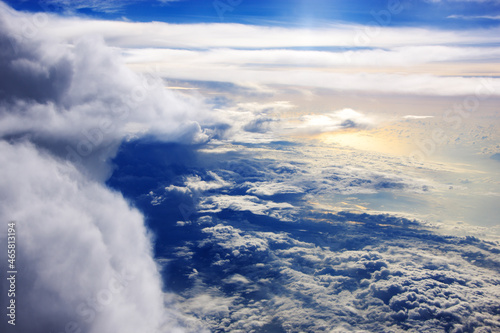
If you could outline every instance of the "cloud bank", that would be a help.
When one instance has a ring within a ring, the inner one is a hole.
[[[263,137],[284,125],[272,114],[294,107],[290,103],[248,104],[221,113],[230,125],[213,120],[200,100],[168,91],[156,73],[188,79],[255,80],[259,84],[298,84],[350,90],[454,95],[476,93],[479,82],[466,78],[380,74],[333,74],[296,68],[278,77],[273,70],[251,70],[252,66],[271,66],[288,57],[290,66],[301,66],[300,56],[307,56],[307,66],[338,66],[347,54],[358,65],[374,66],[367,58],[395,60],[400,65],[437,61],[441,53],[445,62],[499,55],[496,49],[473,48],[465,55],[459,47],[428,46],[428,29],[385,29],[367,45],[373,49],[324,53],[312,51],[259,50],[266,47],[335,46],[354,47],[351,32],[362,31],[364,27],[332,27],[318,31],[220,24],[178,25],[98,21],[47,16],[51,20],[41,25],[42,16],[18,13],[0,3],[0,70],[4,74],[0,80],[0,220],[16,220],[19,226],[19,318],[19,328],[26,332],[150,332],[204,331],[200,321],[215,331],[404,331],[412,327],[419,331],[444,330],[459,332],[498,329],[498,247],[470,238],[445,238],[421,230],[417,222],[385,215],[324,212],[314,198],[376,194],[401,195],[433,191],[436,184],[394,167],[401,164],[350,150],[336,151],[325,165],[313,165],[290,147],[297,143],[280,141],[257,147],[260,159],[250,152],[232,153],[238,148],[219,142],[193,157],[191,144],[222,136],[231,125],[245,139]],[[162,249],[179,245],[174,256],[162,258],[172,263],[164,274],[174,280],[182,317],[164,298],[159,270],[152,258],[152,244],[141,214],[120,195],[101,184],[109,176],[109,162],[123,141],[132,141],[119,152],[131,158],[113,179],[130,198],[132,193],[154,207],[148,219],[158,219]],[[374,124],[371,118],[349,108],[334,112],[296,117],[303,133],[314,134],[340,129],[366,128]],[[444,31],[434,34],[436,44],[450,43],[463,46],[473,42],[489,42],[498,29],[460,34]],[[173,48],[215,48],[209,51],[169,50],[150,59],[127,48],[143,46]],[[141,137],[178,143],[174,145],[132,150],[133,140]],[[139,64],[150,63],[141,76],[132,72],[118,56],[121,51]],[[498,79],[491,79],[481,86],[489,95],[498,94]],[[87,35],[100,34],[118,49],[107,48],[101,38]],[[186,202],[192,202],[185,216],[178,217]],[[258,51],[232,50],[241,46],[256,47]],[[156,66],[156,60],[167,53],[169,59]],[[241,141],[241,147],[250,146],[256,141]],[[26,22],[39,28],[28,32]]]
[[[499,32],[498,27],[461,31],[426,28],[404,27],[387,27],[382,22],[373,26],[354,24],[331,24],[315,28],[294,28],[248,25],[231,23],[225,24],[171,24],[163,22],[134,22],[95,20],[83,18],[51,16],[50,20],[39,29],[46,34],[62,40],[71,41],[88,34],[99,34],[110,44],[122,52],[128,64],[141,71],[147,71],[148,67],[155,66],[163,77],[184,80],[223,81],[245,86],[249,82],[260,85],[291,85],[364,92],[449,96],[474,95],[483,83],[477,77],[489,76],[487,91],[488,96],[499,96],[500,84],[494,69],[500,52],[495,42]]]
[[[26,20],[33,20],[35,16],[14,12],[1,3],[2,10],[0,39],[2,50],[0,90],[1,106],[0,137],[10,139],[29,136],[30,140],[60,156],[80,162],[97,174],[102,165],[97,165],[114,154],[117,145],[124,139],[141,136],[154,136],[161,140],[184,142],[188,143],[205,141],[208,137],[202,131],[199,123],[189,119],[203,120],[201,113],[204,108],[200,101],[179,95],[164,89],[162,80],[158,78],[153,68],[146,75],[137,75],[128,69],[115,51],[105,45],[102,39],[96,36],[85,36],[68,45],[57,41],[39,31],[34,36],[23,34],[17,28]]]
[[[393,158],[368,152],[334,149],[330,155],[324,148],[304,158],[311,146],[299,147],[292,142],[252,143],[244,150],[202,149],[187,161],[176,158],[158,161],[158,144],[129,143],[116,160],[122,167],[112,178],[113,185],[126,193],[148,212],[152,225],[157,225],[158,237],[173,240],[157,251],[168,264],[163,271],[182,313],[201,319],[212,331],[277,332],[467,332],[496,331],[500,326],[498,311],[498,271],[500,267],[498,243],[481,241],[477,238],[444,236],[425,227],[415,216],[429,211],[413,200],[405,207],[405,199],[440,201],[433,193],[449,186],[424,178],[420,178]],[[385,199],[382,214],[370,209],[369,196]],[[177,148],[164,145],[162,149],[175,157]],[[357,197],[365,198],[356,205],[342,205]],[[146,171],[142,167],[142,163],[157,166]],[[401,214],[386,214],[395,206]],[[143,151],[140,164],[133,157]]]
[[[33,23],[37,16],[16,12],[0,2],[0,198],[0,220],[4,223],[14,220],[18,226],[18,261],[17,326],[10,327],[2,320],[2,332],[64,332],[181,332],[174,311],[166,307],[161,279],[152,255],[152,243],[144,224],[144,217],[120,195],[101,184],[110,173],[109,159],[114,156],[122,140],[144,136],[185,143],[203,142],[208,138],[200,124],[189,119],[203,120],[197,113],[204,109],[200,101],[165,90],[162,81],[153,74],[137,75],[127,68],[113,49],[107,47],[99,37],[91,36],[79,38],[71,43],[62,43],[38,30],[31,34],[24,30],[26,21]],[[7,260],[2,254],[1,270],[5,273]],[[6,248],[6,236],[1,232],[2,247]]]
[[[160,280],[151,253],[151,245],[140,212],[130,207],[120,194],[111,191],[84,176],[72,166],[39,151],[31,144],[11,144],[0,142],[2,199],[0,205],[0,220],[5,221],[15,220],[18,226],[18,293],[16,299],[18,306],[16,332],[63,332],[69,328],[86,332],[109,332],[117,330],[121,332],[157,332],[168,314],[164,312]],[[6,258],[2,263],[2,270],[7,271]]]

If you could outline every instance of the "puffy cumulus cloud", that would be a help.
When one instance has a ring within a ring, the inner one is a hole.
[[[247,191],[247,193],[256,195],[261,196],[271,196],[276,194],[297,193],[303,193],[304,189],[300,187],[292,185],[275,182],[256,182],[247,184],[251,187]]]
[[[225,143],[222,150],[220,142],[212,142],[197,152],[196,165],[189,162],[184,167],[174,163],[145,171],[142,164],[155,163],[158,150],[168,155],[176,154],[166,146],[141,156],[141,166],[136,159],[137,150],[134,146],[126,159],[119,155],[119,162],[128,166],[114,176],[111,183],[139,200],[144,207],[157,206],[162,209],[174,208],[169,214],[177,214],[176,220],[184,219],[183,225],[205,213],[224,214],[231,212],[248,212],[258,215],[278,218],[289,221],[296,221],[305,207],[325,204],[334,206],[351,205],[353,209],[377,209],[379,196],[388,201],[397,200],[400,205],[405,203],[400,197],[417,198],[424,201],[434,193],[448,189],[449,185],[439,183],[419,173],[405,172],[398,158],[369,152],[361,152],[342,148],[316,151],[313,146],[304,147],[292,141],[253,144],[242,150],[239,143]],[[179,174],[164,173],[165,168],[178,170]],[[364,196],[365,203],[356,199],[357,195]],[[148,151],[147,144],[140,151]],[[414,207],[415,201],[407,202]],[[399,212],[406,212],[400,207]],[[376,204],[371,205],[370,199]]]
[[[223,178],[216,173],[208,170],[203,177],[197,174],[185,176],[183,177],[182,186],[170,185],[159,191],[151,191],[147,194],[151,199],[151,205],[158,205],[174,195],[185,199],[188,198],[196,203],[205,192],[213,192],[219,190],[225,191],[224,190],[234,185],[232,182],[225,181]]]
[[[202,198],[198,204],[198,213],[204,213],[208,212],[215,213],[227,209],[238,211],[248,211],[258,215],[267,215],[275,217],[283,217],[293,211],[294,206],[289,203],[285,202],[280,203],[268,200],[264,200],[252,195],[246,195],[242,196],[234,195],[214,195]]]
[[[184,177],[183,186],[171,185],[164,188],[164,191],[158,191],[165,194],[158,194],[151,190],[148,195],[151,199],[151,205],[158,205],[167,200],[169,194],[186,198],[190,198],[197,201],[204,192],[217,190],[229,187],[234,184],[227,182],[214,172],[208,171],[204,178],[198,175],[192,175]]]
[[[240,230],[231,226],[219,224],[217,226],[204,228],[202,231],[219,240],[219,245],[224,248],[231,251],[233,255],[239,256],[244,255],[250,255],[254,252],[263,252],[268,250],[268,242],[264,239],[258,239],[250,235],[246,235]],[[203,246],[208,239],[199,245]]]
[[[129,206],[120,194],[111,191],[94,181],[89,180],[72,166],[45,153],[41,153],[30,143],[9,144],[0,141],[0,197],[0,219],[7,221],[13,220],[17,222],[17,250],[18,266],[16,298],[17,310],[16,330],[31,332],[110,332],[114,331],[127,332],[182,332],[176,326],[173,312],[167,311],[164,304],[160,277],[151,254],[151,244],[140,213]],[[2,270],[7,271],[7,259],[2,256]],[[2,245],[7,239],[2,235]],[[4,332],[11,332],[4,326]]]
[[[294,201],[293,196],[306,194],[323,195],[328,196],[334,194],[375,194],[383,192],[410,193],[422,193],[446,186],[420,176],[410,175],[390,166],[396,161],[389,157],[387,161],[376,155],[357,154],[351,151],[332,151],[332,159],[335,158],[336,164],[327,163],[314,164],[309,161],[317,157],[314,153],[309,156],[305,154],[304,159],[299,162],[285,163],[281,159],[256,161],[246,160],[235,161],[219,166],[221,174],[225,173],[226,180],[236,184],[233,190],[227,188],[226,192],[232,195],[242,190],[247,194],[253,195],[265,199],[286,195],[288,200]],[[270,154],[285,158],[286,150],[283,157],[276,152],[277,148],[271,144]],[[369,168],[363,166],[364,158],[372,160]],[[329,156],[327,151],[320,151],[325,157]]]
[[[171,164],[171,169],[180,170],[172,176],[164,172],[164,165],[135,174],[134,164],[148,164],[157,159],[157,151],[170,152],[164,145],[137,162],[135,145],[131,144],[130,160],[119,159],[126,170],[118,176],[124,179],[152,177],[162,186],[150,181],[143,184],[139,192],[134,184],[134,193],[148,193],[152,186],[159,189],[159,195],[169,195],[169,204],[155,205],[150,217],[165,231],[163,237],[177,241],[171,255],[162,247],[162,253],[170,263],[165,270],[165,279],[173,282],[169,286],[175,291],[179,309],[188,316],[202,320],[212,331],[347,332],[463,331],[498,330],[498,246],[471,238],[443,237],[423,228],[420,222],[386,214],[338,212],[339,200],[350,200],[342,195],[362,194],[366,197],[389,197],[384,205],[412,192],[425,199],[429,190],[442,186],[412,169],[403,168],[397,157],[339,147],[326,148],[289,141],[256,144],[212,142],[196,153],[196,163]],[[180,208],[192,199],[192,211],[179,222]],[[181,198],[179,208],[172,204],[176,196]],[[330,203],[323,206],[314,204],[314,200]]]
[[[349,129],[356,128],[361,129],[370,127],[376,124],[376,120],[372,117],[363,114],[363,113],[350,109],[343,109],[334,112],[323,114],[305,115],[299,118],[299,121],[294,128],[289,130],[289,131],[297,133],[317,134],[319,133],[332,132],[344,129]],[[292,126],[288,126],[289,129]]]
[[[304,114],[304,112],[297,111],[297,107],[289,101],[274,101],[266,103],[241,103],[223,108],[216,109],[219,122],[227,124],[227,128],[219,138],[228,141],[250,143],[267,143],[281,139],[287,139],[291,136],[298,135],[312,135],[349,129],[357,130],[373,128],[380,122],[380,117],[369,115],[364,112],[358,111],[348,108],[329,112]]]
[[[183,263],[203,273],[192,277],[195,287],[185,289],[179,293],[180,308],[195,317],[203,318],[213,331],[263,331],[272,327],[277,331],[296,332],[369,332],[446,331],[454,332],[495,331],[500,327],[500,318],[498,314],[498,246],[471,238],[457,238],[434,235],[423,229],[415,222],[382,215],[359,215],[346,213],[340,216],[329,215],[329,222],[302,222],[279,231],[264,231],[255,223],[244,223],[234,215],[214,226],[202,230],[210,236],[188,247],[195,253],[191,260]],[[199,307],[200,292],[211,307]],[[338,223],[346,215],[350,221],[366,222],[354,225],[346,221]]]
[[[27,24],[55,17],[15,12],[0,2],[0,169],[0,217],[3,221],[16,220],[18,225],[19,270],[18,275],[18,317],[16,328],[28,332],[180,332],[185,330],[203,331],[192,322],[177,325],[176,313],[164,298],[161,279],[152,256],[152,244],[144,226],[143,216],[135,209],[131,208],[121,195],[109,190],[101,182],[109,176],[108,162],[123,140],[143,136],[154,137],[159,140],[189,143],[205,141],[208,137],[201,128],[203,106],[201,102],[166,90],[155,74],[137,75],[128,69],[114,50],[106,46],[100,37],[82,37],[70,42],[61,42],[41,29],[26,30]],[[6,271],[6,258],[2,262],[2,270]],[[5,245],[6,238],[2,236],[1,243]]]
[[[427,230],[417,221],[385,214],[340,212],[311,203],[327,198],[335,205],[340,195],[401,193],[416,192],[422,194],[438,185],[400,167],[396,158],[346,149],[319,150],[318,154],[309,146],[292,146],[282,143],[254,145],[258,158],[253,158],[251,147],[239,153],[235,146],[225,145],[226,151],[217,150],[219,143],[214,143],[214,151],[207,148],[198,153],[196,167],[188,163],[181,177],[171,177],[168,194],[194,198],[194,187],[200,190],[187,221],[169,220],[165,213],[170,206],[158,211],[156,218],[161,227],[170,223],[176,225],[164,233],[176,233],[176,245],[172,256],[162,251],[170,262],[165,274],[166,281],[173,280],[179,309],[188,316],[202,320],[211,331],[344,332],[467,331],[482,330],[498,331],[498,270],[500,266],[498,245],[471,238],[444,237]],[[162,182],[167,181],[163,174],[152,175]]]
[[[2,52],[0,64],[3,75],[0,81],[0,138],[29,136],[32,141],[58,155],[83,164],[95,175],[102,169],[102,161],[113,155],[117,146],[124,138],[151,135],[161,140],[187,142],[201,142],[207,140],[208,135],[203,132],[198,121],[206,119],[202,114],[204,108],[201,101],[166,90],[162,80],[157,77],[153,69],[146,75],[137,75],[127,68],[114,50],[106,46],[100,37],[84,36],[69,44],[59,42],[50,35],[43,35],[43,30],[36,30],[31,36],[18,29],[37,18],[33,15],[15,12],[4,4],[0,4],[2,8],[0,22],[2,26],[0,40]]]
[[[429,180],[422,178],[418,179],[398,172],[389,172],[378,170],[369,170],[355,166],[330,166],[321,170],[323,178],[321,182],[314,182],[315,186],[310,189],[316,192],[325,194],[333,192],[345,194],[366,193],[377,193],[389,191],[421,193],[428,191],[435,186],[440,186]]]
[[[214,172],[208,170],[207,175],[214,180],[208,181],[202,180],[200,176],[195,176],[187,177],[185,182],[185,186],[189,189],[195,192],[202,192],[215,189],[218,189],[231,186],[231,183],[227,182]]]
[[[221,139],[233,141],[253,143],[267,142],[271,141],[281,134],[284,134],[283,128],[287,124],[282,118],[290,117],[290,113],[297,107],[289,101],[274,101],[262,103],[256,102],[238,103],[215,109],[220,123],[225,123],[228,127],[220,137]]]

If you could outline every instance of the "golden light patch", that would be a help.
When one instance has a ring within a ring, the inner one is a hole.
[[[362,150],[394,155],[401,155],[408,154],[413,147],[399,138],[379,130],[375,131],[371,130],[365,130],[350,129],[341,131],[324,133],[317,135],[315,138],[327,145],[338,145]]]

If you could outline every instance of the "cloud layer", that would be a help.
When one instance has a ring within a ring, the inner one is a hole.
[[[227,221],[202,229],[208,236],[197,247],[190,248],[193,252],[190,262],[198,273],[189,276],[194,287],[183,292],[183,311],[203,317],[213,330],[229,331],[240,330],[248,331],[273,328],[281,332],[364,332],[445,331],[462,332],[495,330],[500,327],[496,286],[499,282],[488,260],[494,260],[497,269],[496,250],[473,239],[463,241],[432,236],[403,228],[395,230],[390,219],[379,216],[362,216],[350,215],[350,219],[367,222],[366,226],[343,224],[336,226],[304,224],[287,232],[265,232],[253,229],[251,224],[238,228]],[[219,278],[219,271],[232,278],[224,280],[220,288],[210,290],[211,280]],[[203,299],[206,305],[198,308],[195,304]],[[188,264],[179,252],[179,260]],[[297,230],[307,226],[307,233]],[[379,223],[386,227],[377,227],[372,223]],[[478,261],[471,258],[485,258]],[[370,235],[376,235],[376,241]]]
[[[171,24],[160,22],[145,23],[53,17],[38,29],[48,35],[61,40],[72,41],[84,35],[95,34],[103,36],[107,43],[120,49],[128,63],[137,70],[144,71],[153,65],[163,77],[187,80],[222,81],[243,85],[250,83],[264,85],[290,85],[316,87],[351,91],[446,96],[473,95],[482,84],[475,76],[486,76],[495,77],[499,50],[494,43],[498,33],[498,27],[461,31],[425,28],[401,27],[387,27],[385,23],[372,21],[373,25],[333,24],[315,28],[292,28],[230,24]],[[499,96],[500,86],[497,78],[490,78],[488,95]]]
[[[432,193],[448,189],[447,185],[423,178],[396,159],[367,152],[333,149],[330,155],[323,146],[318,155],[310,152],[313,146],[294,142],[252,142],[239,152],[237,146],[246,143],[213,143],[196,152],[185,152],[192,157],[180,160],[179,147],[139,142],[125,145],[116,162],[123,166],[111,177],[111,184],[131,197],[147,212],[159,238],[173,241],[157,247],[158,256],[166,263],[162,270],[182,314],[201,319],[211,331],[280,332],[405,332],[409,331],[492,332],[499,329],[498,300],[498,271],[500,267],[498,243],[482,241],[476,238],[443,236],[425,226],[431,225],[412,218],[404,204],[405,199],[414,198],[409,207],[423,214],[416,200],[437,200]],[[358,205],[342,206],[342,200],[351,201],[362,195],[366,203],[370,195],[383,201],[385,213],[393,206],[406,212],[407,219],[395,214],[379,213]],[[156,167],[144,172],[134,158],[140,151],[142,161]],[[158,159],[157,151],[164,151],[170,159]]]
[[[380,61],[388,68],[444,62],[485,61],[500,54],[495,46],[470,47],[468,43],[488,44],[498,33],[497,29],[461,33],[410,28],[404,29],[380,28],[377,34],[368,36],[364,26],[331,26],[317,30],[220,24],[181,25],[100,21],[15,12],[0,3],[0,220],[16,220],[19,227],[19,319],[19,328],[28,332],[58,332],[79,329],[83,332],[133,332],[276,331],[388,332],[445,330],[456,332],[499,330],[498,246],[472,238],[442,237],[425,229],[419,221],[374,212],[355,204],[340,210],[344,199],[358,204],[357,196],[378,195],[386,206],[395,200],[402,210],[405,196],[438,191],[449,187],[428,179],[395,158],[343,148],[329,150],[296,141],[275,141],[281,134],[302,135],[368,128],[376,123],[375,117],[350,109],[280,118],[294,106],[291,102],[245,103],[208,111],[201,98],[168,91],[158,75],[188,80],[217,80],[268,91],[267,85],[295,85],[368,92],[441,95],[499,95],[499,80],[389,72],[359,72],[360,68],[377,68]],[[141,213],[128,200],[145,212],[158,241],[152,242]],[[123,196],[103,184],[112,171],[109,161],[115,156],[116,170],[107,184],[122,191]],[[132,73],[126,62],[144,74]],[[351,213],[353,207],[366,213]]]

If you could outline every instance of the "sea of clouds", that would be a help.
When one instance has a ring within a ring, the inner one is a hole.
[[[98,35],[60,39],[60,31],[36,29],[44,19],[58,21],[56,17],[16,12],[2,3],[0,12],[0,220],[18,222],[18,319],[16,328],[1,326],[5,332],[200,332],[204,331],[261,332],[400,332],[493,332],[500,328],[498,245],[477,239],[440,236],[426,229],[419,221],[385,214],[327,211],[311,204],[317,196],[428,192],[437,184],[402,173],[395,161],[386,162],[355,151],[324,165],[301,155],[298,142],[274,142],[269,132],[287,133],[289,126],[267,113],[291,107],[283,102],[263,109],[250,104],[224,110],[211,110],[200,96],[175,93],[165,88],[154,67],[140,75],[128,69],[116,49],[109,47]],[[308,115],[297,118],[299,134],[314,134],[340,129],[367,128],[375,122],[355,110],[345,109],[318,116]],[[6,258],[1,257],[0,270],[6,271]]]

